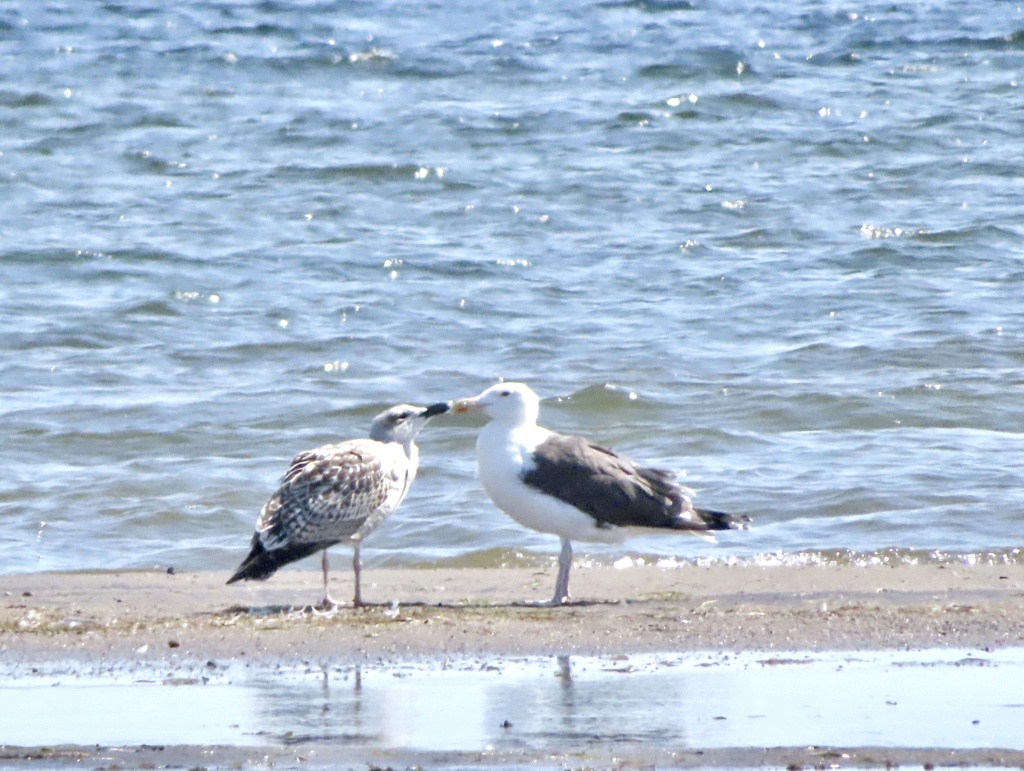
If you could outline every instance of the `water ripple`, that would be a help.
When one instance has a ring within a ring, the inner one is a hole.
[[[4,514],[3,571],[151,565],[230,569],[263,501],[293,454],[307,447],[364,433],[373,414],[387,404],[470,395],[501,378],[527,379],[544,398],[544,420],[555,429],[581,432],[643,461],[673,469],[709,503],[755,516],[756,528],[712,546],[652,535],[617,549],[580,546],[581,559],[699,561],[1016,559],[1024,470],[1020,461],[1024,367],[1020,207],[1021,11],[1010,5],[984,15],[961,8],[870,3],[855,10],[776,2],[748,8],[663,0],[525,5],[355,3],[274,1],[250,6],[195,4],[141,8],[134,4],[25,6],[0,15],[4,143],[0,150],[0,302],[5,311],[0,372]],[[488,502],[473,473],[474,424],[437,420],[423,436],[423,472],[406,505],[367,546],[367,560],[390,564],[551,564],[558,543],[515,526]]]

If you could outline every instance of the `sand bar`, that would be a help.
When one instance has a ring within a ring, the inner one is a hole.
[[[950,647],[981,649],[1024,646],[1024,565],[738,567],[578,567],[573,574],[574,605],[537,609],[520,603],[546,600],[553,581],[552,569],[482,569],[366,570],[364,597],[375,605],[360,609],[342,607],[330,616],[300,611],[304,604],[321,596],[317,572],[283,571],[267,582],[224,586],[225,573],[124,572],[8,575],[0,577],[0,650],[9,664],[46,660],[168,656],[195,659],[249,657],[288,660],[327,655],[352,662],[401,660],[405,658],[488,655],[591,655],[698,650],[863,650]],[[348,596],[347,574],[331,581],[335,597]]]

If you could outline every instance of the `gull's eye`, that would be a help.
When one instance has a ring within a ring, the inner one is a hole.
[[[511,395],[511,392],[507,390],[504,390],[498,393],[502,397],[507,397]]]

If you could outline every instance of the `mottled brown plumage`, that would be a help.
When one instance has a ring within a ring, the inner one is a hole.
[[[359,549],[362,539],[379,525],[401,503],[414,479],[418,466],[418,449],[413,439],[430,417],[447,411],[448,403],[439,403],[427,408],[399,405],[379,414],[371,424],[370,438],[351,440],[300,453],[293,460],[279,487],[264,506],[258,519],[248,555],[228,582],[268,579],[279,567],[323,550],[324,605],[335,605],[327,590],[327,548],[342,542],[351,542],[354,548],[353,567],[355,578],[354,605],[361,605]]]

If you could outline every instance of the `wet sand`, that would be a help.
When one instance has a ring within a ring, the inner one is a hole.
[[[179,658],[255,657],[289,660],[328,655],[353,662],[468,655],[592,655],[695,650],[845,650],[953,647],[978,649],[1024,646],[1024,565],[971,566],[929,565],[888,567],[789,567],[575,568],[573,578],[574,603],[561,608],[540,608],[521,604],[546,600],[553,584],[552,570],[498,569],[366,570],[364,597],[375,605],[359,609],[343,607],[326,616],[302,611],[304,604],[321,597],[319,573],[284,571],[267,582],[224,586],[225,574],[207,573],[128,572],[8,575],[0,577],[0,647],[6,660],[82,659],[174,655]],[[347,573],[332,580],[332,594],[340,599],[349,593]]]
[[[688,751],[661,751],[652,747],[620,747],[558,753],[500,753],[489,751],[469,753],[405,753],[397,751],[371,759],[336,747],[298,748],[294,749],[215,747],[203,748],[142,745],[138,747],[110,748],[53,747],[18,749],[0,747],[0,767],[25,768],[88,768],[97,766],[124,769],[195,768],[355,768],[372,771],[389,769],[474,768],[528,767],[533,769],[670,768],[769,768],[799,771],[805,769],[922,767],[928,771],[936,768],[971,767],[1024,768],[1024,753],[1004,750],[944,750],[925,748],[841,748],[825,747],[716,749]]]
[[[233,662],[263,669],[326,660],[335,665],[400,666],[407,662],[536,656],[612,656],[664,652],[765,652],[823,651],[992,650],[1024,647],[1024,565],[930,565],[887,567],[648,567],[574,569],[572,589],[578,601],[562,608],[537,608],[522,603],[546,600],[553,584],[553,571],[524,569],[365,570],[364,597],[376,604],[360,609],[341,607],[332,614],[311,613],[303,603],[320,598],[319,572],[284,571],[268,582],[225,586],[226,573],[127,572],[14,575],[0,577],[0,652],[4,677],[18,677],[58,665],[66,671],[125,673],[139,666],[158,666],[167,672],[192,673],[205,662]],[[268,741],[267,747],[0,747],[0,765],[43,767],[114,764],[123,767],[349,764],[379,766],[463,767],[540,766],[820,767],[953,764],[1024,767],[1024,751],[1002,748],[981,749],[836,747],[661,749],[649,745],[570,747],[564,755],[530,752],[379,752],[370,757],[329,741],[300,746]],[[331,591],[339,599],[350,592],[349,574],[338,569]]]

